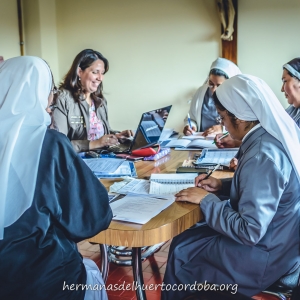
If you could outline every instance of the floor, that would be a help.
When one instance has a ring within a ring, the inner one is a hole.
[[[161,249],[148,259],[142,264],[144,280],[144,284],[150,286],[150,284],[161,284],[163,280],[170,243],[168,242],[162,246]],[[116,284],[120,287],[133,283],[133,275],[131,267],[123,266],[118,266],[110,262],[110,269],[108,279],[106,285],[107,288],[111,287]],[[85,241],[78,243],[78,248],[82,256],[87,257],[93,260],[100,266],[100,261],[101,257],[98,245],[93,245],[88,242]],[[135,291],[129,290],[121,290],[108,290],[107,292],[109,300],[131,300],[136,299]],[[157,290],[146,291],[147,300],[160,300],[160,288],[156,289]],[[275,300],[279,298],[267,295],[266,296],[260,294],[252,298],[256,300]]]

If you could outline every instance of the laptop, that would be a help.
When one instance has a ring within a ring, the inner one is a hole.
[[[111,146],[106,150],[114,153],[126,153],[131,154],[132,151],[138,149],[149,147],[158,143],[159,139],[164,127],[170,112],[172,105],[143,113],[141,117],[140,121],[135,134],[132,140],[127,140],[121,144],[117,145]]]

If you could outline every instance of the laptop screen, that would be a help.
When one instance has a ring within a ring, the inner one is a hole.
[[[144,113],[143,114],[139,124],[133,141],[131,147],[130,151],[142,148],[148,147],[157,143],[158,143],[159,139],[168,117],[171,109],[172,105],[165,107]]]

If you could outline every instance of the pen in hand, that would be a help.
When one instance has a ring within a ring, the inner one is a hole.
[[[214,167],[215,168],[211,170],[202,180],[206,180],[207,179],[211,176],[213,172],[217,170],[220,166],[220,164],[218,164]]]
[[[216,140],[219,141],[228,136],[229,134],[229,132],[226,132],[226,133],[221,136],[221,137]],[[215,140],[212,144],[216,144]]]
[[[192,126],[190,116],[188,112],[187,116],[188,118],[188,122],[191,129],[192,135],[193,133]]]

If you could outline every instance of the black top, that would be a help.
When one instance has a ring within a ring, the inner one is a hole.
[[[35,192],[32,205],[14,224],[4,229],[4,239],[0,241],[0,299],[26,300],[59,299],[84,299],[84,291],[70,291],[66,287],[63,291],[64,281],[66,285],[86,283],[86,272],[82,261],[82,257],[78,251],[76,243],[80,241],[93,236],[108,227],[112,218],[112,213],[109,205],[107,191],[82,160],[76,154],[66,136],[53,130],[47,130],[43,143],[39,165]]]

